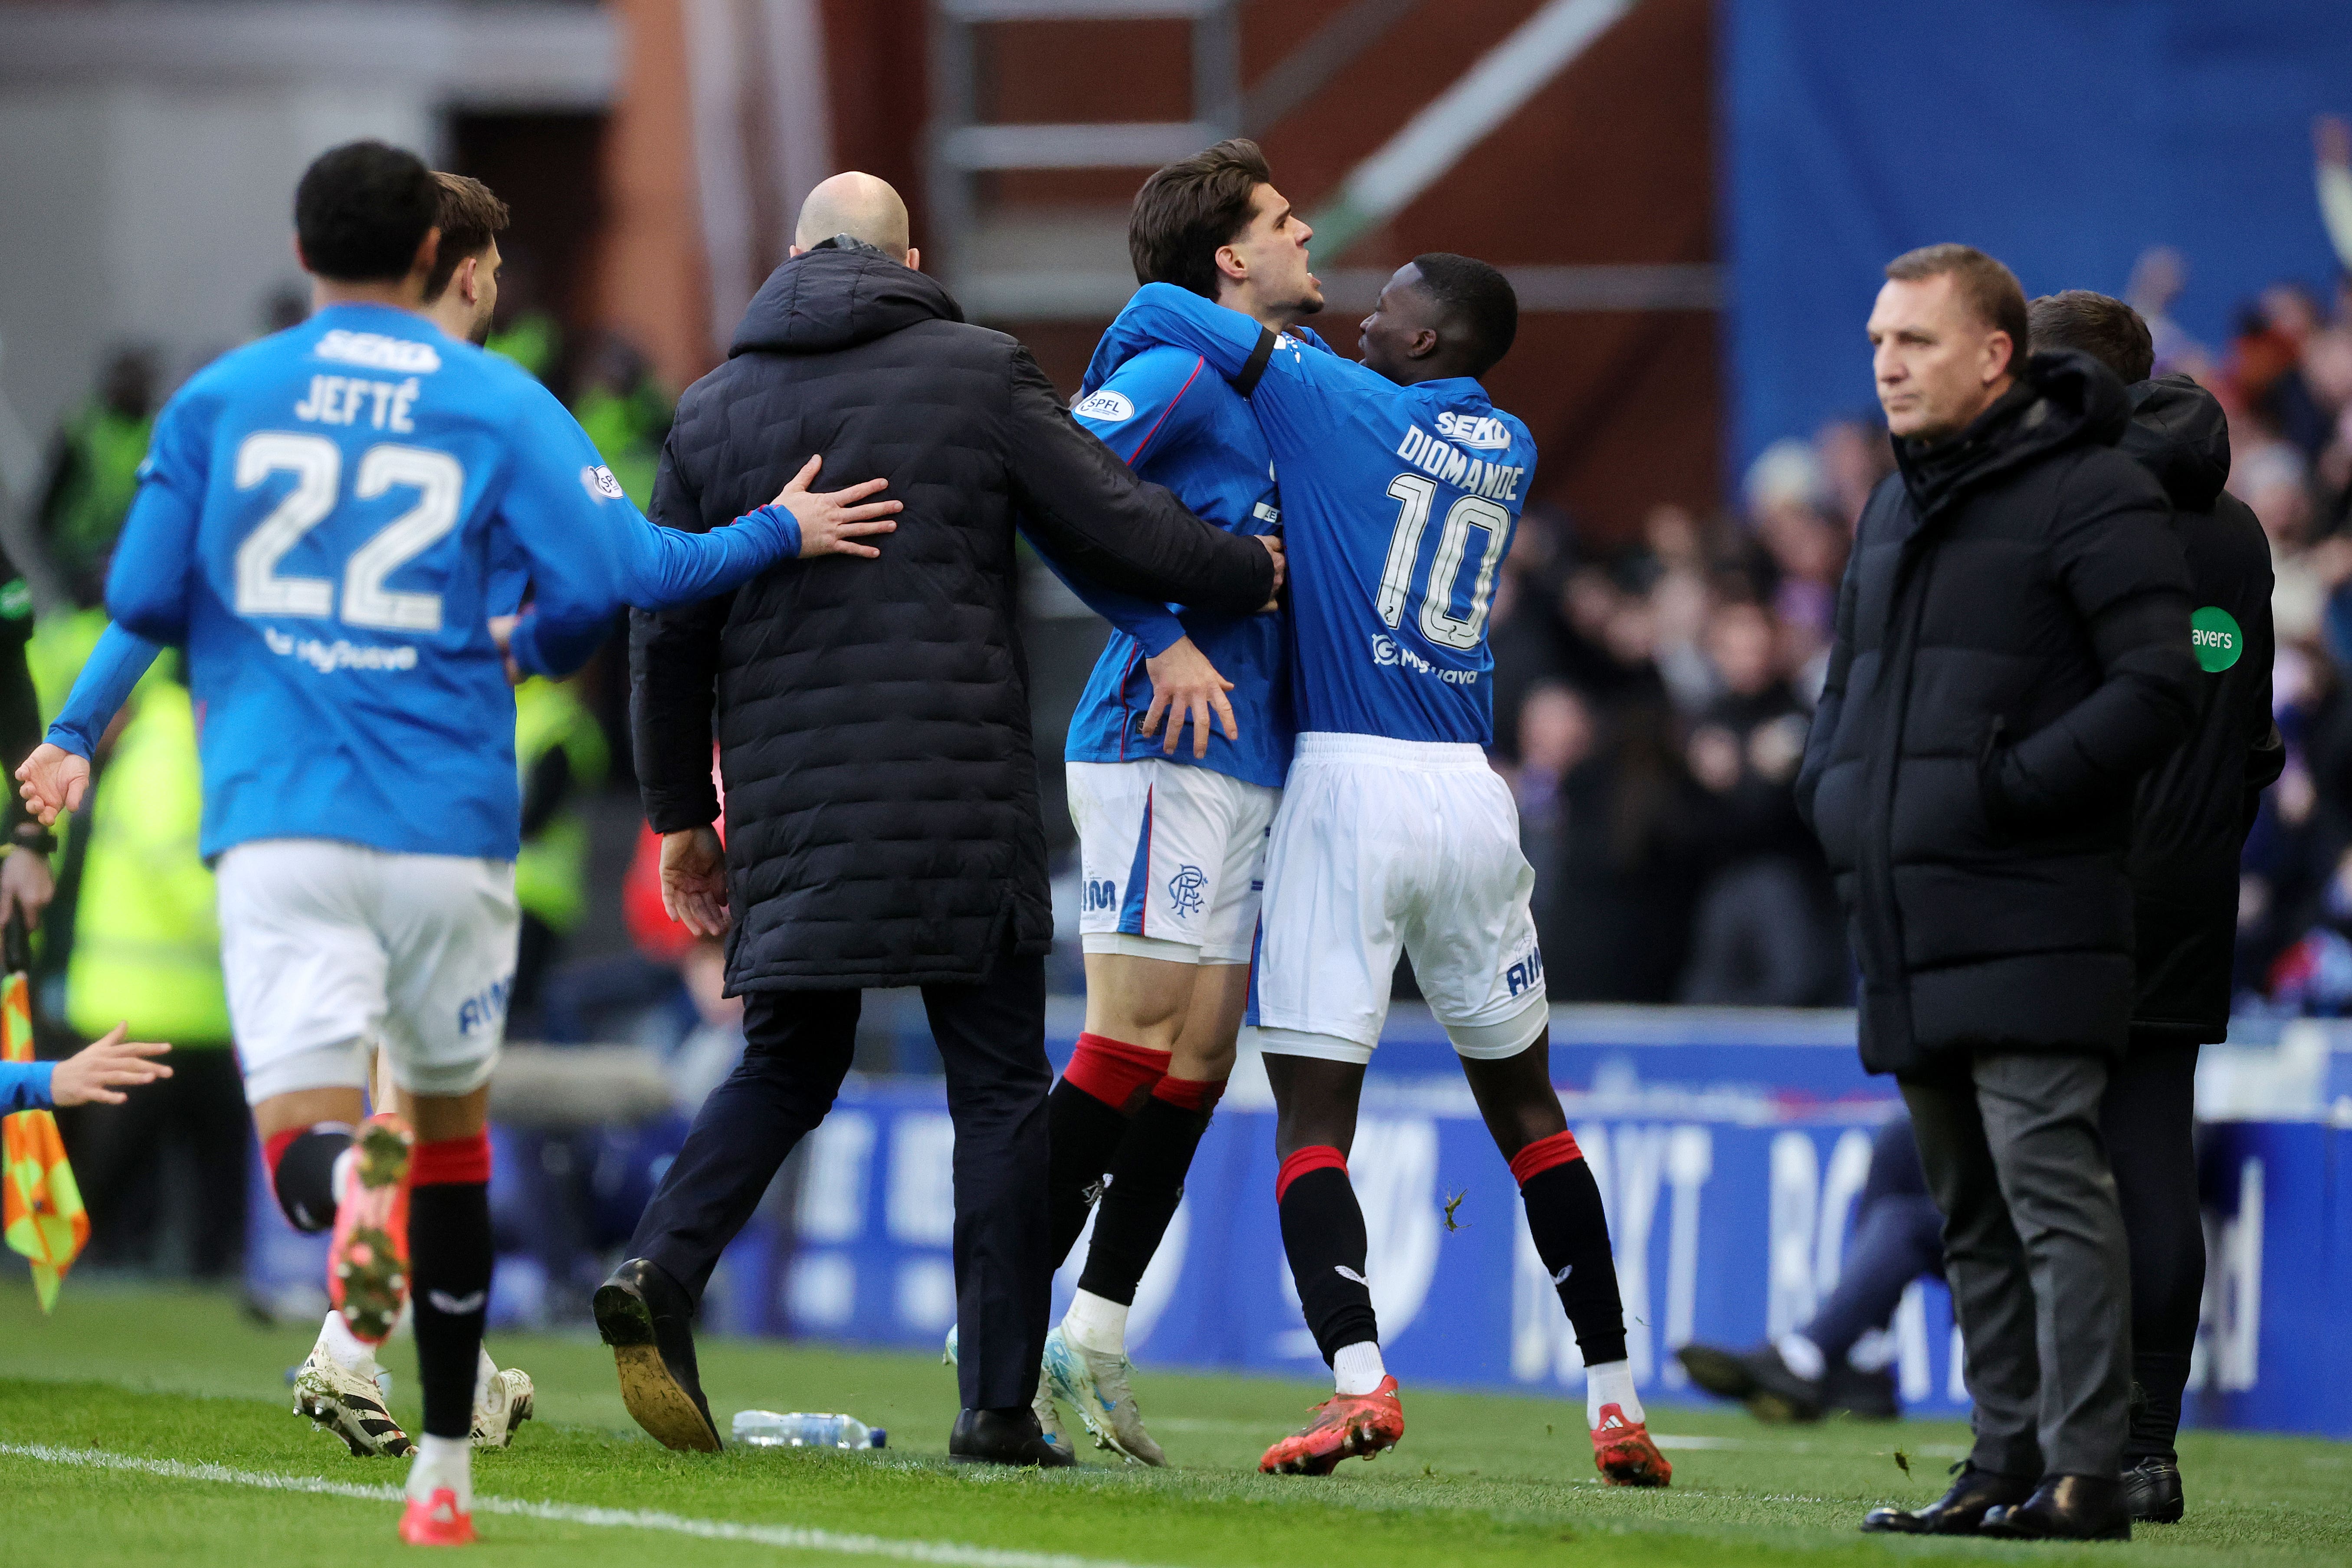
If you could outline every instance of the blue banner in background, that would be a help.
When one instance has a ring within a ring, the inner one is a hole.
[[[1900,1110],[1891,1081],[1861,1072],[1849,1014],[1563,1007],[1553,1013],[1553,1075],[1609,1211],[1635,1375],[1645,1400],[1691,1397],[1670,1352],[1692,1339],[1744,1347],[1804,1324],[1838,1279],[1874,1129]],[[2352,1341],[2340,1327],[2352,1314],[2352,1028],[2254,1021],[2232,1045],[2206,1049],[2200,1107],[2243,1119],[2207,1122],[2200,1136],[2210,1270],[2188,1414],[2198,1424],[2352,1436]],[[1373,1064],[1350,1167],[1371,1241],[1368,1269],[1390,1366],[1406,1384],[1580,1395],[1582,1361],[1528,1237],[1512,1178],[1484,1128],[1451,1051],[1423,1009],[1399,1006]],[[704,1307],[707,1331],[803,1336],[935,1352],[956,1311],[951,1257],[953,1131],[939,1079],[853,1078],[796,1167],[723,1258]],[[1196,1158],[1183,1203],[1134,1303],[1129,1340],[1141,1364],[1313,1375],[1322,1372],[1284,1261],[1275,1205],[1273,1118],[1262,1065],[1246,1056]],[[1924,1279],[1906,1298],[1878,1350],[1914,1413],[1959,1415],[1968,1408],[1946,1290]],[[321,1312],[324,1239],[291,1232],[256,1166],[247,1282],[257,1302]],[[592,1247],[617,1247],[684,1130],[674,1118],[604,1132],[593,1188],[614,1210],[591,1223]],[[549,1229],[545,1145],[499,1127],[494,1198]],[[491,1303],[494,1324],[529,1323],[548,1279],[541,1236],[502,1256]],[[1066,1057],[1079,1014],[1056,1004],[1050,1051]],[[1084,1242],[1055,1283],[1057,1313],[1074,1289]]]
[[[1974,244],[2011,264],[2031,295],[2076,287],[2122,294],[2136,257],[2158,243],[2179,250],[2189,281],[2173,313],[2192,336],[2220,349],[2237,307],[2275,279],[2300,279],[2326,298],[2338,271],[2314,195],[2313,115],[2352,112],[2352,26],[2339,0],[1978,0],[1968,5],[1899,6],[1869,0],[1723,0],[1720,97],[1724,227],[1732,279],[1730,352],[1734,461],[1742,467],[1776,438],[1809,436],[1827,417],[1875,407],[1864,326],[1886,262],[1907,248],[1944,240]]]

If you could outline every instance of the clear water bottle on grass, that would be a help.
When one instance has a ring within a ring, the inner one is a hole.
[[[733,1415],[731,1428],[734,1443],[746,1447],[803,1447],[855,1449],[886,1447],[887,1430],[870,1426],[849,1415],[828,1413],[781,1413],[761,1410],[743,1410]]]

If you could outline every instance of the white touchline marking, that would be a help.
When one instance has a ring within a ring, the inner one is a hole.
[[[764,1525],[691,1518],[660,1511],[605,1508],[477,1495],[474,1511],[595,1527],[655,1531],[718,1541],[746,1542],[787,1549],[952,1565],[956,1568],[1142,1568],[1118,1561],[1067,1554],[999,1549],[947,1542],[898,1539],[789,1525]],[[158,1478],[396,1503],[404,1497],[400,1487],[332,1481],[320,1478],[244,1470],[209,1463],[190,1463],[42,1445],[0,1443],[0,1456],[100,1469],[143,1473]]]

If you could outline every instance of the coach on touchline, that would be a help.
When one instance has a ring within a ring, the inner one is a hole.
[[[1279,583],[1279,542],[1204,524],[1080,427],[1017,341],[963,322],[953,299],[918,268],[903,204],[885,182],[848,173],[817,186],[800,215],[795,247],[748,307],[726,363],[688,390],[663,452],[651,510],[656,522],[698,531],[725,523],[775,492],[796,454],[823,453],[827,484],[885,475],[906,509],[873,559],[807,563],[697,607],[633,619],[634,750],[648,820],[662,834],[664,893],[691,929],[728,931],[728,990],[746,996],[744,1061],[708,1099],[595,1307],[634,1415],[672,1447],[719,1446],[696,1379],[687,1312],[793,1145],[824,1116],[850,1064],[862,987],[919,985],[944,1065],[954,1131],[954,1242],[962,1411],[950,1442],[956,1458],[1066,1465],[1075,1456],[1044,1440],[1032,1407],[1049,1307],[1044,976],[1053,928],[1025,670],[1017,628],[1015,523],[1078,584],[1244,615],[1268,605]],[[710,763],[714,719],[727,796],[723,866]]]
[[[1831,664],[1797,786],[1845,898],[1863,980],[1860,1045],[1867,1067],[1897,1075],[1938,1207],[1976,1413],[1969,1466],[1944,1500],[1920,1510],[1876,1510],[1865,1530],[2058,1537],[2128,1536],[2120,1478],[2129,1384],[2126,1239],[2098,1114],[2112,1064],[2124,1054],[2134,1000],[2132,888],[2126,867],[2136,785],[2187,733],[2193,715],[2189,580],[2165,491],[2145,468],[2113,448],[2131,413],[2121,381],[2086,354],[2026,354],[2027,301],[2010,269],[1971,247],[1937,245],[1893,261],[1868,323],[1875,378],[1899,464],[1865,506],[1839,601]]]

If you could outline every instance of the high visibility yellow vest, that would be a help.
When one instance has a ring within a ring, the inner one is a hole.
[[[51,550],[70,571],[93,570],[111,548],[137,491],[137,472],[144,460],[152,428],[152,417],[128,417],[95,401],[69,425],[65,437],[75,450],[76,463],[71,480],[45,522]]]
[[[609,767],[609,751],[601,728],[565,684],[533,677],[516,690],[516,753],[519,773],[526,784],[536,763],[560,747],[566,756],[573,793],[564,806],[522,844],[516,864],[516,893],[520,907],[561,933],[574,928],[586,910],[587,821],[576,805],[577,795],[600,786]]]
[[[26,652],[43,720],[52,720],[62,709],[73,683],[96,646],[109,621],[104,609],[96,607],[39,617],[37,621]]]
[[[223,982],[214,878],[198,853],[203,792],[192,701],[185,687],[155,678],[142,684],[133,710],[98,782],[67,976],[68,1021],[76,1031],[92,1038],[127,1019],[133,1038],[170,1040],[182,1048],[227,1043],[231,1033]]]

